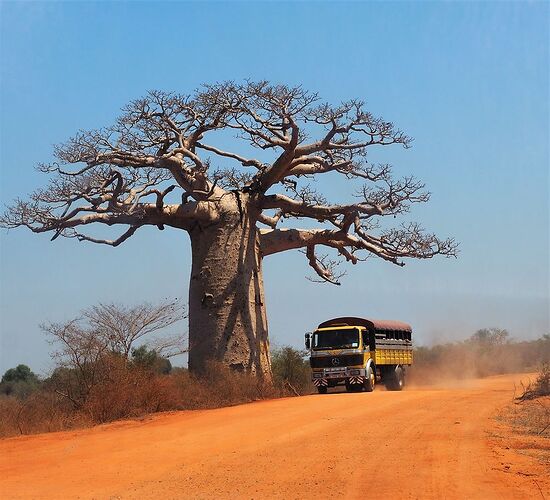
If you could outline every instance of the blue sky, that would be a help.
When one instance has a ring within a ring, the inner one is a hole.
[[[433,194],[429,204],[416,207],[412,215],[428,229],[461,241],[459,259],[411,262],[403,269],[373,259],[349,269],[341,287],[313,284],[302,277],[310,274],[304,256],[296,252],[269,257],[264,265],[271,338],[275,343],[302,346],[303,333],[328,317],[345,314],[404,320],[414,324],[417,342],[424,343],[466,338],[478,328],[496,326],[508,329],[515,338],[533,338],[549,331],[549,4],[545,2],[292,2],[194,2],[97,2],[1,2],[1,106],[0,197],[3,204],[44,184],[44,176],[32,170],[35,163],[51,159],[52,147],[80,130],[109,125],[125,103],[152,88],[188,93],[204,82],[252,78],[305,86],[333,103],[350,98],[364,98],[370,110],[392,121],[414,138],[413,149],[382,149],[372,157],[395,165],[397,173],[421,177]],[[24,230],[0,231],[0,372],[21,362],[44,374],[51,366],[48,346],[37,325],[42,321],[62,321],[76,316],[79,310],[100,301],[135,302],[187,296],[190,245],[184,232],[147,229],[116,249],[31,234]],[[323,187],[328,198],[339,202],[350,194],[342,183]]]

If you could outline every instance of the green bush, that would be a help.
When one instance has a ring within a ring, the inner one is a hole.
[[[150,349],[145,345],[140,346],[140,347],[132,349],[131,355],[132,361],[134,364],[140,367],[154,372],[160,374],[170,374],[172,367],[170,360],[159,355],[155,349]]]
[[[308,354],[289,346],[284,346],[273,350],[271,354],[272,362],[272,369],[275,383],[286,390],[288,386],[301,394],[307,393],[311,392],[311,376],[309,364],[305,358]]]
[[[7,370],[2,377],[0,384],[0,394],[2,394],[19,398],[26,398],[39,387],[40,383],[38,378],[27,365],[21,364],[16,367]]]

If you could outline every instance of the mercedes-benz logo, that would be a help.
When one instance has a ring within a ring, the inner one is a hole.
[[[337,358],[332,358],[331,362],[333,366],[338,366],[340,364],[340,360]]]

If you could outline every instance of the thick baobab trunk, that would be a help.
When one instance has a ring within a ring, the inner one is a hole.
[[[248,212],[246,200],[232,194],[222,207],[219,220],[211,224],[197,225],[189,231],[192,247],[192,269],[190,283],[189,312],[189,367],[192,371],[201,372],[209,360],[218,361],[238,371],[254,373],[270,381],[271,375],[266,314],[258,235],[255,222]]]

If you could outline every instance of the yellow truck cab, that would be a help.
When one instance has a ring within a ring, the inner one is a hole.
[[[410,325],[399,321],[376,320],[356,317],[339,317],[321,323],[313,333],[305,333],[305,344],[310,353],[310,364],[312,371],[312,380],[319,393],[326,393],[328,388],[343,384],[348,391],[373,391],[376,383],[383,382],[389,390],[402,390],[405,384],[406,367],[411,366],[413,361],[412,342],[412,329]]]

